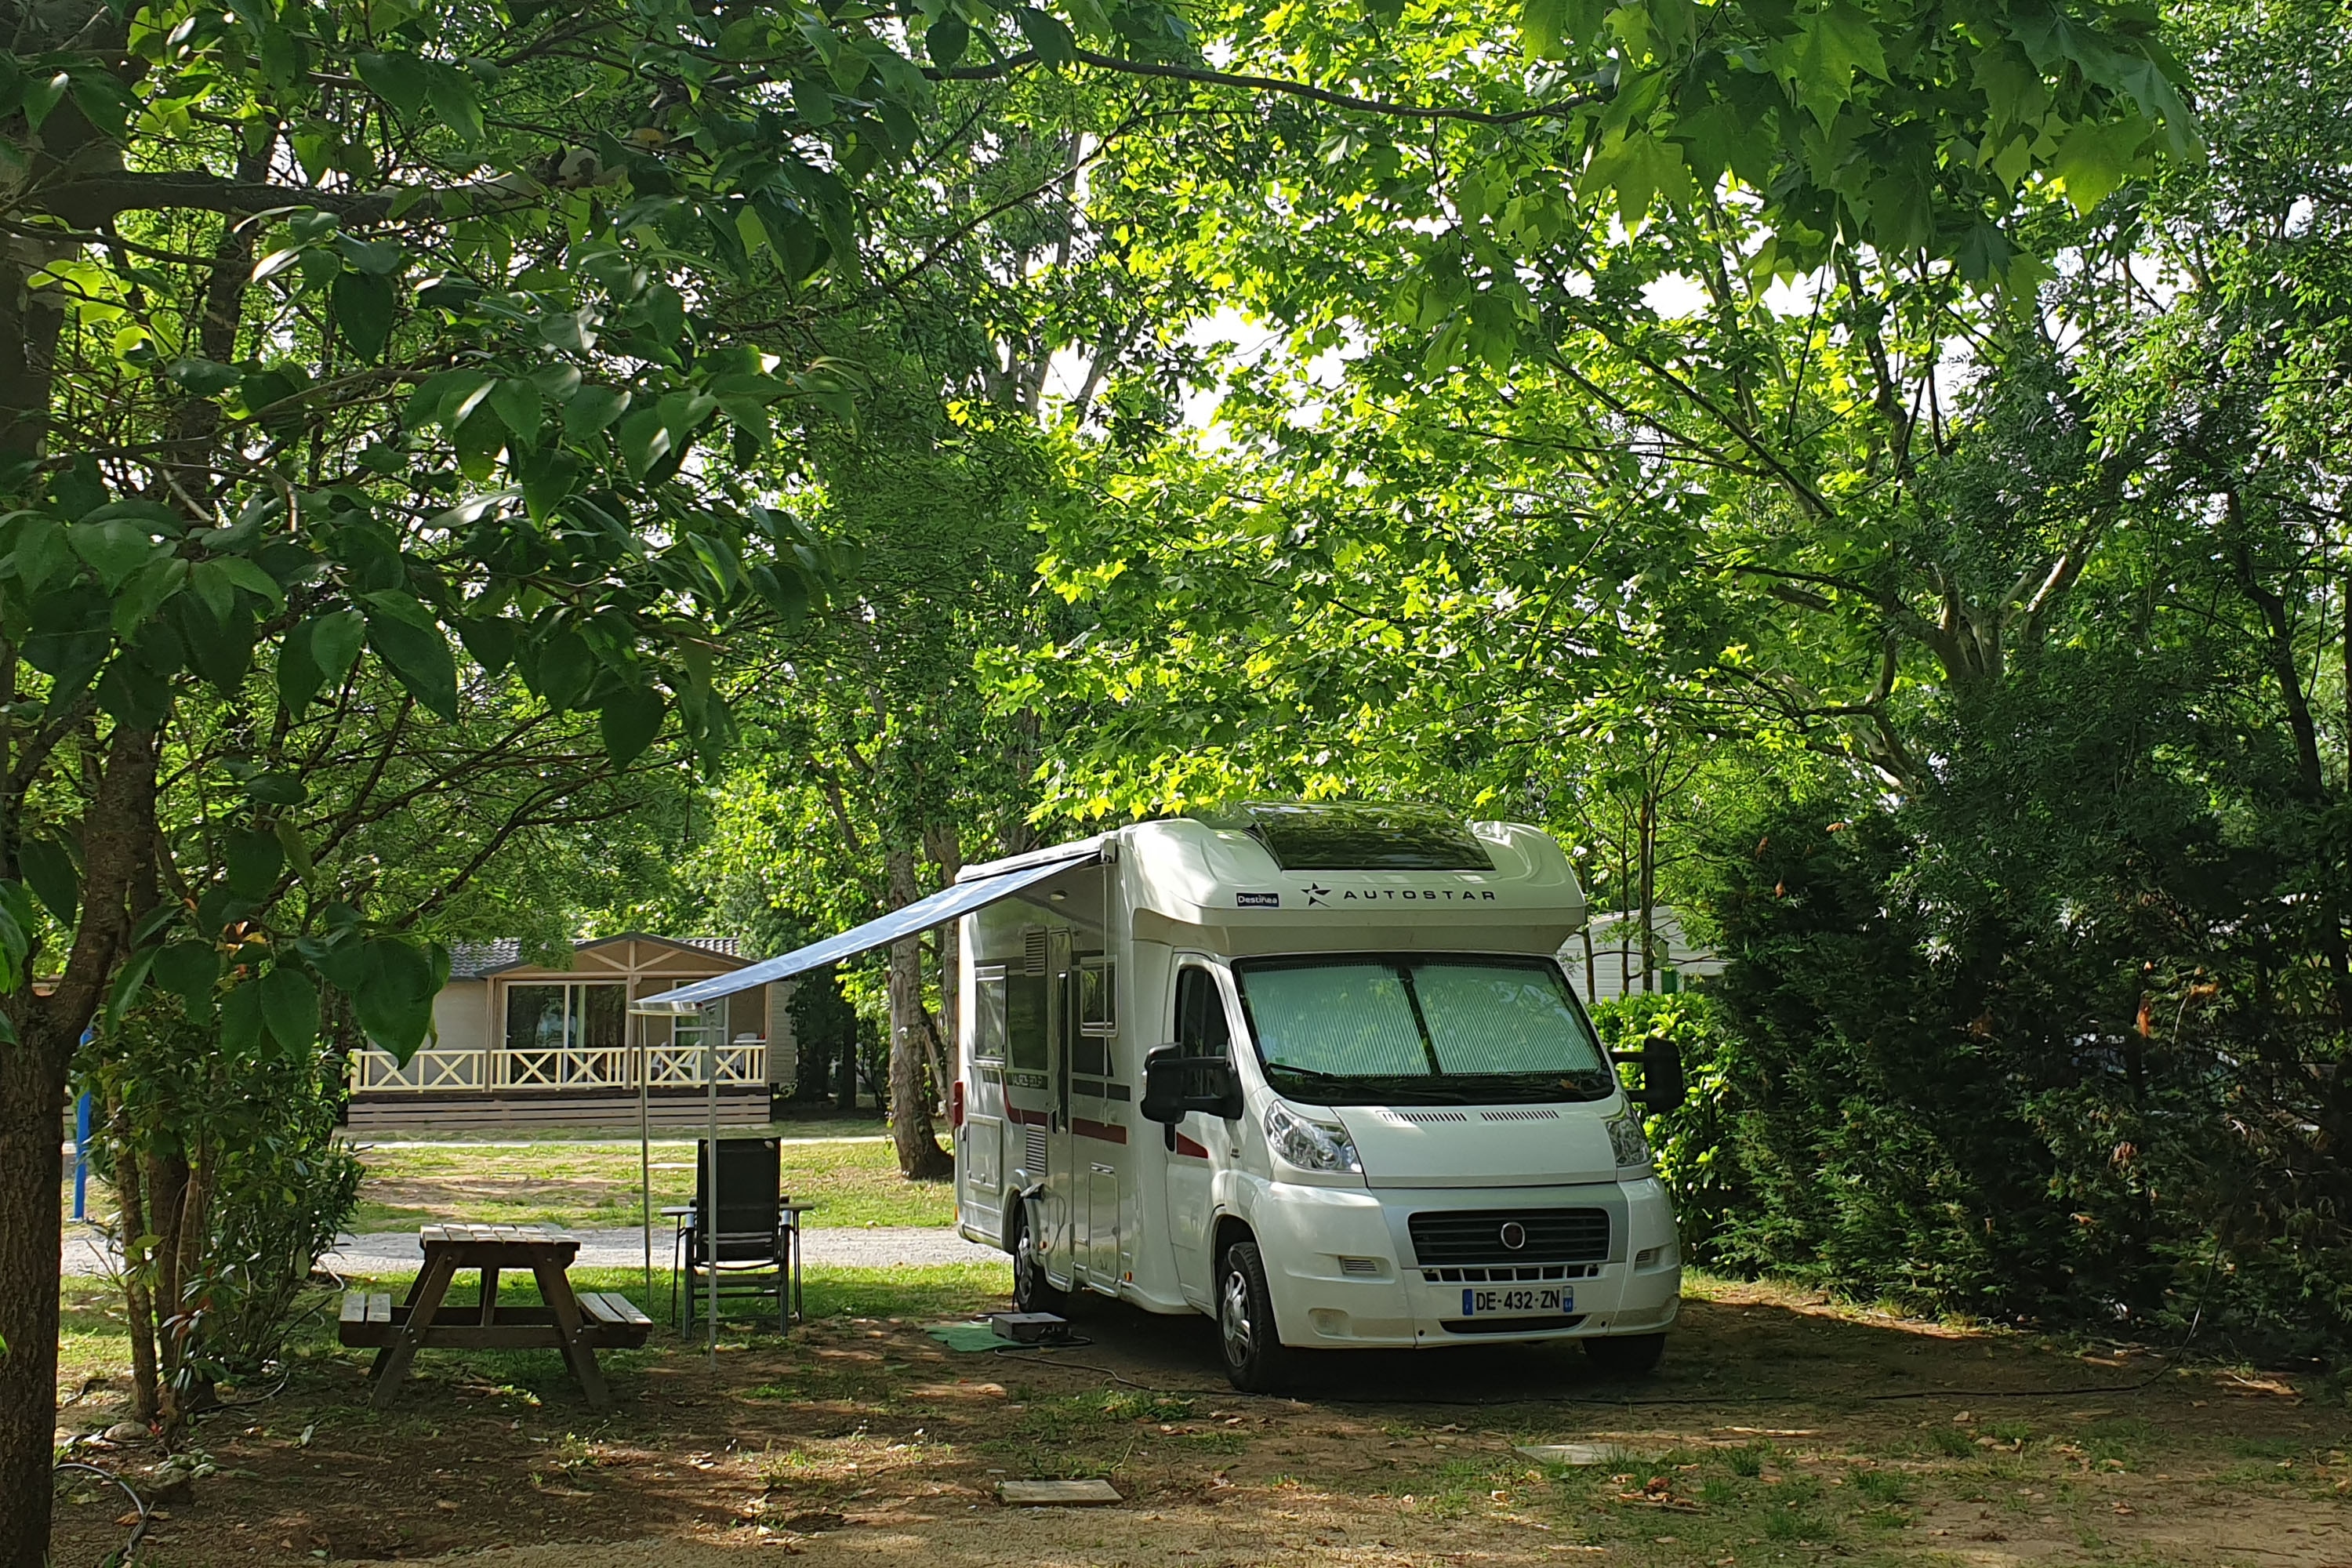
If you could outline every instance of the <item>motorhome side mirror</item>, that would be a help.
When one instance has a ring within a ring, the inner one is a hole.
[[[1662,1036],[1654,1036],[1646,1041],[1640,1056],[1643,1065],[1643,1088],[1639,1099],[1651,1114],[1663,1114],[1677,1109],[1684,1101],[1685,1091],[1685,1071],[1678,1042]]]
[[[1186,1057],[1178,1044],[1169,1043],[1155,1047],[1146,1054],[1141,1113],[1147,1119],[1171,1127],[1195,1110],[1229,1120],[1242,1115],[1243,1100],[1238,1076],[1230,1059],[1223,1057]]]
[[[1171,1042],[1152,1048],[1146,1053],[1140,1113],[1146,1120],[1169,1125],[1180,1121],[1187,1111],[1180,1103],[1182,1076],[1175,1068],[1181,1047]]]

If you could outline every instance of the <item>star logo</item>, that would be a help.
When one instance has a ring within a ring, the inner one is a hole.
[[[1307,898],[1308,907],[1318,907],[1326,903],[1330,889],[1318,883],[1309,885],[1302,889]]]

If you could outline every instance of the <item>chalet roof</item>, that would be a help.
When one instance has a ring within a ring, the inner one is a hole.
[[[520,939],[507,938],[487,942],[452,943],[450,979],[454,980],[479,980],[515,968],[526,966]],[[625,941],[651,942],[714,954],[731,960],[741,960],[739,939],[731,937],[673,937],[641,931],[628,931],[573,943],[575,953]]]

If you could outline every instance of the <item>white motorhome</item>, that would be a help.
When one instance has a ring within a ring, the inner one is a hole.
[[[1279,1385],[1303,1350],[1577,1340],[1605,1367],[1633,1373],[1654,1365],[1680,1302],[1676,1224],[1642,1131],[1639,1103],[1679,1100],[1680,1066],[1667,1055],[1648,1061],[1642,1097],[1624,1092],[1554,954],[1585,920],[1584,897],[1559,845],[1537,828],[1386,806],[1259,804],[1219,818],[1154,821],[966,871],[939,908],[961,906],[960,1058],[951,1100],[960,1230],[1013,1255],[1017,1308],[1050,1311],[1078,1291],[1216,1319],[1229,1376],[1245,1390]]]

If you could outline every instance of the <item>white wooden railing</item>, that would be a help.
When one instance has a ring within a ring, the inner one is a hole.
[[[370,1049],[357,1054],[352,1065],[354,1092],[394,1091],[481,1092],[493,1089],[635,1089],[640,1052],[636,1047],[548,1047],[482,1051],[428,1048],[418,1051],[403,1068],[389,1053]],[[649,1087],[704,1087],[706,1053],[699,1046],[663,1045],[644,1051]],[[750,1037],[718,1047],[716,1079],[719,1084],[756,1085],[766,1082],[766,1044]]]

